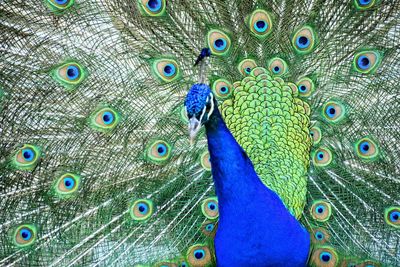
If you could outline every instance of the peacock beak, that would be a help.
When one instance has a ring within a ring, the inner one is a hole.
[[[189,130],[189,134],[190,144],[193,145],[194,141],[195,138],[201,127],[201,123],[200,122],[196,117],[192,117],[189,121],[188,130]]]

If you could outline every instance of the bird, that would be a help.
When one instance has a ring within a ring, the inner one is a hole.
[[[134,0],[122,1],[70,0],[14,1],[0,2],[1,47],[0,53],[0,266],[133,266],[137,267],[286,266],[400,266],[400,184],[399,135],[400,96],[397,85],[400,75],[400,2],[385,0],[309,1],[301,0],[242,1]]]

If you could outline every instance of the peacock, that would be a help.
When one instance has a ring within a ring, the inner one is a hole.
[[[5,0],[0,3],[0,245],[0,266],[86,266],[197,267],[288,266],[357,267],[400,266],[400,125],[400,95],[397,83],[400,78],[400,2],[392,0],[351,0],[337,1],[307,0],[231,1],[197,0],[105,0]]]

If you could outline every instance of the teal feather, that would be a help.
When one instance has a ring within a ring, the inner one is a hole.
[[[256,66],[268,69],[272,60],[280,57],[288,66],[279,77],[297,87],[308,78],[314,83],[310,95],[296,92],[310,107],[311,128],[316,126],[320,137],[310,150],[310,166],[307,173],[306,202],[300,221],[310,232],[313,244],[309,265],[318,266],[321,253],[329,253],[338,259],[338,264],[350,263],[381,266],[400,266],[400,238],[398,212],[400,204],[399,136],[400,98],[398,83],[400,76],[400,4],[395,1],[380,0],[364,1],[307,1],[303,0],[269,1],[162,1],[159,11],[148,11],[144,1],[91,1],[67,0],[64,4],[56,5],[51,1],[4,1],[0,3],[0,193],[0,266],[151,266],[163,263],[172,266],[188,261],[188,253],[197,246],[205,246],[211,253],[210,266],[215,265],[213,241],[215,233],[207,234],[206,226],[218,228],[217,217],[206,218],[202,209],[204,201],[215,196],[214,184],[206,154],[207,146],[205,131],[201,130],[194,146],[189,145],[183,100],[190,86],[198,81],[199,71],[193,64],[202,48],[209,44],[209,32],[220,31],[229,38],[228,50],[209,58],[208,67],[203,74],[222,107],[236,100],[237,82],[245,77],[238,69],[240,61],[253,60]],[[257,10],[265,10],[273,30],[261,37],[249,28],[252,15]],[[295,36],[305,27],[312,30],[315,39],[310,49],[298,49]],[[334,122],[323,114],[329,100],[343,106],[344,117]],[[66,81],[59,69],[68,63],[75,63],[80,71],[77,80]],[[175,65],[177,73],[167,78],[155,67],[161,60]],[[152,207],[143,220],[138,220],[133,211],[139,199]],[[95,117],[105,111],[112,111],[115,120],[110,126],[97,124]],[[311,212],[321,201],[331,210],[327,218],[319,219]],[[332,159],[328,164],[315,164],[315,155],[322,149],[330,151]],[[28,146],[32,147],[34,159],[27,163],[17,162],[17,156]],[[76,188],[64,188],[60,181],[67,174],[76,179]],[[227,83],[229,92],[226,96],[220,93],[217,81]],[[361,151],[361,144],[367,140],[376,153]],[[370,65],[364,69],[358,65],[361,56],[366,56]],[[22,241],[21,228],[31,233],[28,240]],[[164,144],[165,151],[158,151],[158,144]],[[320,241],[316,236],[319,232],[325,235]]]

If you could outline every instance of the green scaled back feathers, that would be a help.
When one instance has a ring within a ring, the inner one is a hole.
[[[309,266],[400,266],[400,190],[399,129],[400,105],[398,82],[400,75],[400,2],[380,0],[318,1],[289,0],[255,1],[192,1],[140,0],[122,1],[34,0],[18,2],[4,1],[0,3],[2,46],[0,53],[0,241],[0,265],[23,266],[215,266],[213,240],[218,224],[218,200],[215,196],[206,139],[203,131],[194,146],[189,145],[183,99],[190,85],[198,81],[198,68],[192,66],[202,47],[210,47],[212,54],[206,74],[227,124],[237,140],[247,152],[263,182],[278,193],[286,206],[309,230],[312,242]]]

